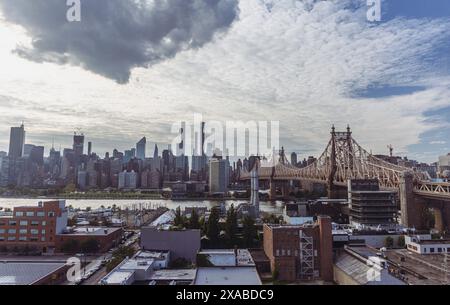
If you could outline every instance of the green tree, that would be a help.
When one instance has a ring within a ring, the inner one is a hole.
[[[181,208],[178,206],[176,210],[174,222],[174,225],[178,227],[184,227],[185,225],[185,220],[181,212]]]
[[[406,244],[405,241],[405,237],[406,236],[402,235],[400,236],[399,237],[397,243],[399,248],[404,248]]]
[[[237,214],[233,204],[232,204],[230,208],[227,212],[227,217],[225,227],[225,232],[230,245],[233,245],[236,241],[237,227],[238,229],[237,218]]]
[[[394,245],[394,239],[390,236],[386,237],[386,238],[384,242],[385,247],[388,248],[392,248]]]
[[[98,240],[94,238],[89,238],[81,243],[81,248],[83,253],[97,253],[100,249],[100,244]]]
[[[61,247],[61,251],[64,253],[72,254],[77,252],[79,250],[80,246],[79,242],[77,240],[73,239],[69,239],[64,242]]]
[[[198,214],[195,208],[192,211],[191,216],[189,220],[189,228],[192,229],[200,229],[199,215]]]
[[[217,208],[213,208],[206,223],[206,234],[211,243],[211,244],[215,245],[217,243],[220,231],[219,224],[219,213]]]
[[[257,230],[255,225],[255,221],[252,217],[248,216],[245,216],[243,220],[243,236],[244,242],[246,247],[252,247],[254,243],[254,241],[257,237]]]

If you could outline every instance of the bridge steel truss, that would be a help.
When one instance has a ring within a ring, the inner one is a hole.
[[[450,199],[450,183],[434,183],[430,182],[430,176],[425,172],[415,171],[410,168],[399,166],[380,159],[374,156],[366,150],[353,139],[349,126],[346,132],[336,132],[333,126],[331,134],[331,138],[327,146],[319,158],[311,164],[303,168],[298,168],[288,163],[284,155],[279,157],[280,160],[274,164],[268,165],[263,162],[259,170],[259,178],[262,180],[302,180],[328,184],[331,180],[333,185],[342,186],[347,186],[348,179],[378,179],[382,189],[389,190],[398,190],[400,186],[402,173],[407,172],[412,172],[414,181],[414,192],[425,196],[434,195],[442,197],[443,196]],[[250,179],[250,173],[246,171],[241,171],[240,180],[246,180]]]

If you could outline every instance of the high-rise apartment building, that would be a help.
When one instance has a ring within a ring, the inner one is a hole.
[[[75,133],[73,137],[73,149],[75,156],[79,157],[79,156],[83,155],[84,149],[84,136],[83,134],[79,134],[79,135]]]
[[[223,193],[227,192],[228,188],[227,177],[227,161],[222,159],[214,158],[210,160],[209,167],[209,191],[212,195],[212,193]]]
[[[137,141],[136,148],[136,157],[139,159],[144,160],[146,155],[146,137],[143,137],[138,143]]]
[[[10,136],[9,151],[8,155],[10,159],[15,159],[23,156],[23,152],[25,143],[25,131],[23,123],[20,127],[11,127]]]

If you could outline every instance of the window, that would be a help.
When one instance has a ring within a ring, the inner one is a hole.
[[[450,253],[450,247],[448,247],[447,250],[448,253]]]
[[[39,222],[37,221],[31,221],[31,225],[34,226],[38,226],[39,224]]]
[[[4,222],[0,222],[0,226],[5,226],[7,224]]]
[[[45,212],[37,212],[37,216],[40,217],[45,217]]]
[[[16,229],[9,229],[8,232],[8,234],[16,234]]]
[[[5,233],[5,229],[0,229],[0,234],[4,234]]]
[[[9,223],[10,226],[16,226],[17,224],[18,223],[14,220],[10,220]]]
[[[41,241],[45,242],[46,238],[45,237],[41,237]]]
[[[48,212],[48,217],[54,217],[55,215],[55,213],[53,212]]]
[[[30,211],[28,212],[26,212],[26,216],[29,217],[33,217],[34,216],[34,212]]]
[[[30,230],[31,234],[36,235],[40,232],[36,229],[32,229]]]
[[[434,248],[430,248],[430,253],[434,253],[435,251],[435,249]]]
[[[31,236],[30,241],[35,242],[39,241],[38,240],[38,238],[36,237],[32,237]]]
[[[20,211],[16,211],[18,212],[15,212],[16,217],[23,217],[24,216],[24,212]]]
[[[6,239],[2,236],[0,236],[0,241],[4,241]]]
[[[280,252],[278,248],[276,251],[276,256],[279,256],[280,254]]]
[[[437,249],[440,254],[442,252],[442,248],[438,247]]]
[[[27,234],[27,229],[20,229],[19,232],[21,234]]]
[[[423,251],[425,253],[427,253],[427,248],[424,248]]]
[[[46,221],[42,221],[42,226],[46,226]]]
[[[295,256],[298,256],[298,250],[295,250]]]
[[[27,237],[25,236],[20,236],[19,239],[19,241],[27,241]]]
[[[46,234],[46,230],[44,228],[42,231],[41,229],[41,234],[44,235]]]
[[[28,221],[24,220],[20,221],[20,226],[28,226]]]
[[[283,253],[280,255],[284,256],[286,255],[286,253],[285,248],[284,250],[283,248],[281,252]]]
[[[8,239],[8,241],[15,241],[16,239],[16,237],[14,236],[9,236]]]
[[[291,256],[291,251],[289,248],[287,251],[287,255],[290,256]]]

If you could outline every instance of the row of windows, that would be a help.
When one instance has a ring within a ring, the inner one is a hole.
[[[15,236],[9,236],[6,240],[9,241],[17,241],[15,240],[24,241],[28,241],[35,242],[39,241],[39,238],[35,237],[30,237],[29,239],[25,236],[20,236],[17,240]],[[46,240],[46,238],[41,236],[40,241],[45,242]],[[0,237],[0,242],[5,240],[5,237],[1,236]]]
[[[298,250],[292,251],[290,249],[284,250],[286,249],[276,249],[276,253],[275,256],[291,256],[293,254],[294,256],[298,256],[299,254]]]
[[[436,247],[438,248],[429,248],[429,253],[440,253],[444,252],[445,253],[447,249],[448,254],[449,252],[450,254],[450,247],[446,248]],[[422,249],[425,250],[422,252],[427,253],[427,248]]]
[[[22,216],[30,217],[34,217],[35,215],[38,217],[45,217],[45,212],[41,211],[36,212],[36,213],[33,211],[29,211],[25,212],[21,211],[16,211],[15,214],[16,217],[24,217]],[[55,212],[48,212],[48,217],[53,217],[55,216]]]
[[[0,229],[0,234],[6,234],[4,233],[12,234],[16,234],[17,232],[17,230],[15,229],[10,229],[6,230],[4,229]],[[37,229],[31,229],[30,232],[31,234],[35,235],[39,234],[39,230]],[[20,229],[19,232],[21,234],[26,234],[28,233],[28,229]],[[45,235],[47,230],[43,229],[41,230],[41,234]]]
[[[8,223],[9,226],[17,226],[18,223],[20,227],[21,226],[28,226],[29,223],[32,226],[38,226],[41,224],[42,226],[46,226],[46,221],[34,221],[22,220],[18,222],[15,220],[10,220]],[[4,226],[7,224],[3,222],[1,224],[0,222],[0,226]]]

